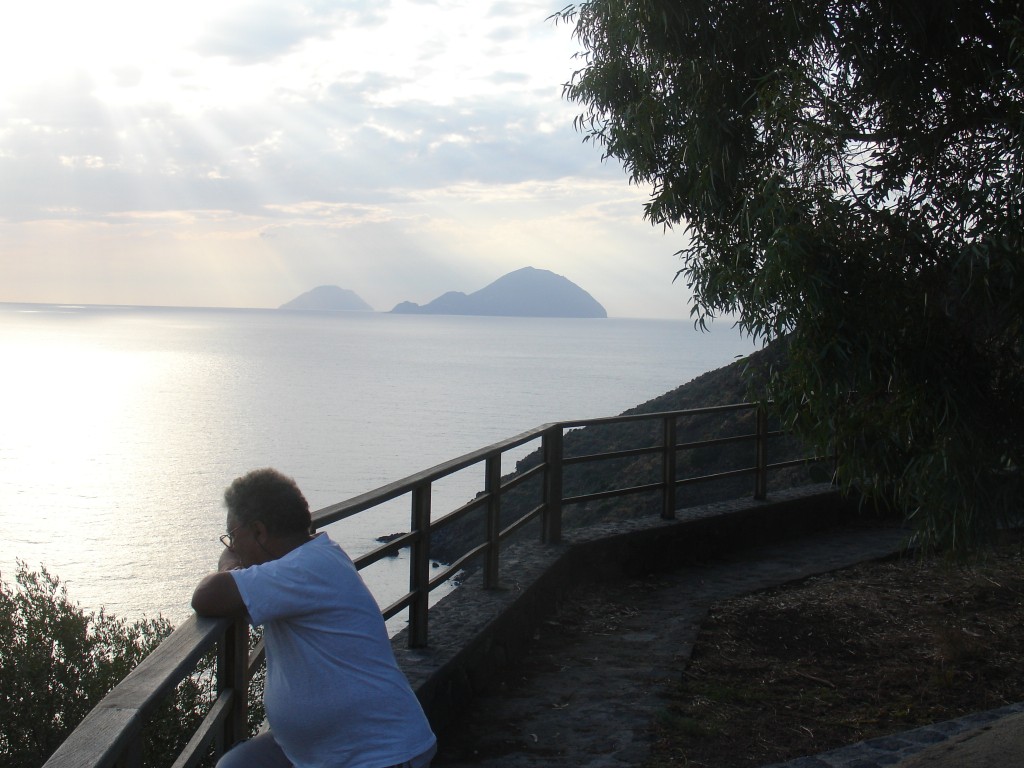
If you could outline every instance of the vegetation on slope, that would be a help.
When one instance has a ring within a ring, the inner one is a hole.
[[[687,410],[749,402],[782,354],[779,344],[709,372],[673,390],[626,411],[622,415],[651,414],[676,410]],[[663,469],[660,454],[587,462],[563,467],[563,497],[568,497],[661,482]],[[564,437],[564,456],[572,457],[661,445],[663,437],[660,419],[588,426],[568,431]],[[755,464],[754,441],[747,440],[678,450],[677,480],[709,476],[731,470],[752,468]],[[615,519],[661,515],[661,491],[650,491],[565,506],[562,527],[584,526]],[[682,416],[677,423],[677,445],[695,443],[715,438],[751,435],[756,431],[754,409]],[[754,475],[743,475],[681,486],[677,491],[677,510],[754,494]],[[449,563],[484,538],[483,509],[441,529],[432,537],[431,552],[435,558]],[[502,527],[537,507],[541,501],[541,479],[536,477],[502,495]],[[773,463],[810,456],[811,452],[793,436],[779,436],[769,442],[769,461]],[[771,471],[768,490],[777,490],[811,482],[813,476],[806,465]],[[540,448],[518,462],[515,472],[502,479],[505,484],[543,461]],[[779,429],[778,423],[769,423],[769,429]]]

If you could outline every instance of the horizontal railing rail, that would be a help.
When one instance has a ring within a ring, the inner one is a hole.
[[[706,408],[548,423],[312,513],[315,529],[410,495],[410,529],[355,559],[359,570],[409,548],[409,590],[381,611],[386,620],[408,609],[408,644],[418,648],[427,645],[429,595],[464,568],[480,560],[484,588],[495,588],[499,585],[501,545],[530,522],[539,521],[541,542],[560,542],[563,506],[644,493],[661,492],[661,517],[674,518],[678,489],[685,486],[747,475],[754,476],[753,495],[760,500],[766,496],[768,471],[823,459],[813,456],[768,463],[767,441],[785,433],[768,429],[765,407],[752,402]],[[245,736],[248,686],[262,658],[262,643],[250,654],[247,627],[224,619],[192,618],[184,622],[100,702],[48,761],[43,768],[135,768],[142,764],[143,731],[161,701],[184,679],[195,674],[207,652],[217,649],[216,696],[207,714],[174,763],[174,768],[188,768],[199,764],[211,750],[216,756]],[[661,454],[662,477],[656,482],[563,496],[564,467]],[[580,428],[636,423],[653,422],[661,426],[659,443],[582,455],[564,456],[565,434]],[[677,478],[677,454],[682,451],[746,442],[753,442],[752,465],[701,476]],[[432,534],[475,512],[485,515],[484,541],[470,542],[467,550],[433,576],[430,555]],[[755,432],[677,443],[679,419],[746,411],[755,411]],[[479,464],[483,467],[483,491],[463,505],[435,519],[430,505],[433,483]],[[512,521],[502,519],[502,497],[532,479],[540,484],[540,501]],[[502,479],[500,462],[507,453],[539,440],[541,457],[538,465]]]

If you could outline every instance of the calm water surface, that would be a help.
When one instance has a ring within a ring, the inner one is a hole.
[[[0,559],[0,578],[11,583],[16,559],[47,568],[67,582],[72,598],[91,610],[101,606],[129,618],[160,613],[177,622],[188,616],[187,600],[197,579],[215,564],[224,527],[223,488],[234,477],[254,467],[273,465],[295,477],[315,510],[546,422],[617,414],[753,350],[753,344],[725,325],[702,335],[687,321],[607,320],[406,316],[374,313],[296,313],[267,310],[143,309],[0,304]],[[375,546],[375,536],[408,528],[407,501],[333,526],[332,533],[355,556]],[[404,563],[391,561],[363,573],[382,604],[405,591]],[[462,475],[435,490],[434,509],[445,511],[469,499],[482,485],[481,472]],[[510,472],[517,453],[502,469]]]

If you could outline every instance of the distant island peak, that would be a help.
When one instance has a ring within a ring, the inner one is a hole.
[[[469,294],[456,291],[448,291],[424,306],[407,301],[397,305],[390,311],[401,314],[428,314],[574,318],[607,318],[607,310],[587,292],[567,278],[549,271],[528,266],[504,275],[482,289]]]
[[[334,285],[323,285],[312,289],[281,305],[278,309],[289,310],[318,311],[373,311],[373,308],[353,291]]]

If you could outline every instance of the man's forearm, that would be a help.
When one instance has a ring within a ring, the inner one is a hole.
[[[244,613],[245,607],[233,578],[227,571],[243,567],[235,553],[225,548],[218,561],[218,571],[209,574],[203,578],[193,593],[192,606],[199,616],[226,616]]]
[[[225,616],[240,615],[245,612],[245,606],[233,577],[225,571],[220,571],[209,574],[200,581],[193,594],[191,604],[196,613],[201,616]]]

